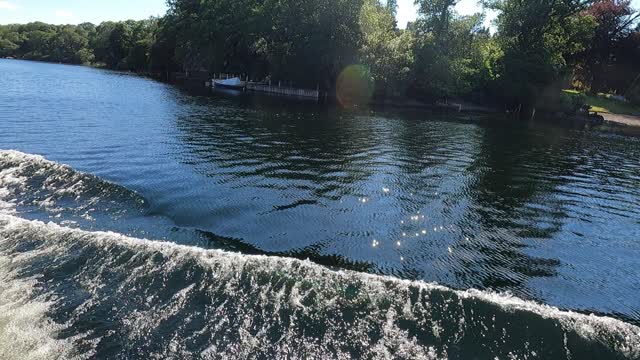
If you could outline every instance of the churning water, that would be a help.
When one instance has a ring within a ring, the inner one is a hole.
[[[640,359],[640,139],[583,130],[421,114],[345,113],[307,105],[279,104],[258,99],[192,96],[172,87],[130,75],[78,67],[0,60],[0,227],[0,359],[139,358],[233,358],[580,359]]]

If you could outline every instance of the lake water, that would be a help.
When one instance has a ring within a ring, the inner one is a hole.
[[[80,67],[0,59],[0,359],[137,358],[334,358],[569,359],[640,358],[640,139],[601,132],[486,118],[421,113],[347,112],[314,105],[239,96],[191,94],[175,87],[132,75]]]

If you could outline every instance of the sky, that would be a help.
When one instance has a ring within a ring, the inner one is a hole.
[[[130,19],[137,20],[162,15],[166,12],[165,0],[0,0],[0,24],[17,23],[23,23],[38,21],[55,24],[75,24],[86,22],[98,23],[109,20],[116,21]],[[413,0],[398,0],[398,25],[402,28],[406,27],[407,22],[414,21],[416,17],[416,8]],[[456,9],[462,14],[470,14],[478,11],[477,0],[462,0]]]
[[[117,21],[131,19],[139,20],[154,16],[164,15],[166,11],[165,0],[0,0],[0,24],[17,23],[26,23],[36,21],[54,24],[76,24],[84,22],[91,22],[97,24],[104,21]]]
[[[166,11],[165,0],[0,0],[0,24],[17,23],[23,23],[38,21],[55,24],[76,24],[84,22],[91,22],[97,24],[103,21],[115,21],[131,19],[137,20],[147,18],[151,16],[162,16]],[[415,20],[417,10],[414,4],[415,0],[398,0],[398,6],[397,15],[399,28],[405,28],[407,23]],[[455,9],[462,15],[469,15],[480,11],[477,0],[461,0]],[[487,27],[496,15],[492,13],[487,13],[486,23]],[[640,0],[633,0],[634,7],[640,8]]]
[[[415,4],[415,0],[398,0],[397,19],[399,28],[406,28],[407,23],[415,20],[417,15],[417,7]],[[478,0],[461,0],[456,7],[457,12],[462,15],[470,15],[481,11],[481,9],[478,5]],[[487,14],[486,25],[488,26],[495,16],[492,14]]]

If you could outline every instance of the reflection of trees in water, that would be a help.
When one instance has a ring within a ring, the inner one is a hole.
[[[455,165],[448,166],[447,162],[457,162],[456,156],[466,156],[468,142],[451,140],[467,137],[469,130],[460,124],[425,121],[424,116],[417,119],[377,118],[372,116],[352,114],[320,108],[263,106],[240,107],[234,104],[227,106],[207,106],[203,104],[201,112],[179,117],[176,125],[182,134],[180,140],[185,143],[192,155],[183,160],[219,182],[232,184],[236,188],[250,187],[284,191],[294,190],[309,194],[307,198],[299,198],[290,204],[274,207],[275,210],[285,210],[301,205],[316,204],[324,200],[335,201],[347,196],[367,196],[365,187],[383,178],[384,184],[376,184],[378,191],[383,185],[393,188],[396,201],[394,211],[409,214],[427,206],[441,182],[453,174],[449,172]]]
[[[362,245],[371,243],[372,227],[383,233],[399,234],[398,225],[402,217],[428,205],[430,200],[427,196],[445,174],[436,173],[425,183],[425,171],[440,167],[451,158],[450,151],[443,144],[450,136],[463,137],[466,130],[444,125],[434,129],[430,122],[347,114],[328,110],[267,107],[240,107],[234,104],[213,106],[203,99],[203,104],[198,109],[178,118],[179,139],[189,151],[181,150],[182,160],[212,178],[214,182],[235,188],[252,188],[262,195],[262,188],[274,191],[278,194],[267,199],[260,205],[273,208],[271,212],[290,211],[281,216],[314,214],[315,219],[301,219],[288,225],[306,227],[310,233],[321,231],[328,234],[304,246],[317,253],[344,255],[361,259]],[[361,212],[351,204],[341,202],[349,197],[369,197],[373,192],[381,193],[384,185],[392,190],[392,194],[370,204]],[[291,239],[291,247],[301,240]],[[277,234],[281,235],[288,229],[279,229]],[[349,239],[350,245],[344,245],[344,239]],[[264,229],[267,235],[273,229]]]
[[[207,112],[178,118],[178,128],[184,134],[181,138],[194,156],[184,160],[196,166],[208,176],[216,178],[221,182],[231,183],[236,187],[251,187],[284,190],[292,189],[311,193],[314,198],[338,199],[342,196],[352,194],[351,184],[367,179],[373,172],[367,164],[375,154],[377,140],[374,133],[366,119],[317,109],[295,110],[262,109],[258,110],[227,106],[208,107]]]
[[[417,119],[375,118],[306,107],[246,106],[203,100],[203,105],[177,119],[183,159],[215,182],[236,189],[270,189],[287,200],[275,205],[283,198],[268,198],[262,205],[272,206],[274,212],[299,211],[297,220],[284,226],[301,227],[310,232],[324,230],[323,239],[309,239],[296,251],[299,239],[288,239],[292,253],[337,255],[344,259],[341,266],[349,267],[350,261],[372,262],[378,266],[377,270],[403,277],[440,281],[454,286],[507,289],[524,296],[533,296],[527,289],[529,278],[557,276],[558,259],[530,255],[532,242],[559,238],[569,215],[565,200],[557,196],[560,187],[571,185],[570,177],[589,159],[579,155],[583,147],[581,133],[559,128],[522,129],[521,124],[498,123],[485,126],[456,122],[433,121],[434,115],[425,115]],[[429,211],[433,226],[455,224],[453,228],[415,240],[404,250],[411,253],[412,261],[400,263],[400,252],[394,261],[377,254],[361,255],[373,235],[392,241],[404,231],[399,221],[418,211]],[[354,205],[336,203],[347,196],[366,196],[369,189],[380,192],[383,185],[392,191],[378,203],[372,203],[361,213],[343,211]],[[268,221],[282,220],[279,214],[272,214]],[[272,234],[275,229],[265,228],[263,233]],[[253,221],[255,214],[248,214],[245,219]],[[348,224],[350,234],[341,233]]]
[[[457,275],[463,282],[470,286],[508,289],[522,295],[532,296],[526,290],[526,281],[533,277],[556,277],[556,269],[560,264],[559,260],[531,256],[525,253],[531,240],[550,240],[560,232],[567,215],[560,200],[553,196],[557,191],[557,187],[566,183],[565,176],[573,173],[578,165],[571,157],[577,150],[577,141],[564,128],[530,129],[514,125],[499,124],[484,129],[478,157],[469,169],[472,175],[465,192],[471,202],[467,212],[460,222],[461,228],[467,229],[465,238],[456,244],[456,249],[466,256],[460,256]]]
[[[401,195],[405,196],[403,204],[411,205],[405,210],[412,214],[429,206],[441,196],[437,194],[446,184],[454,188],[462,177],[460,170],[473,159],[474,134],[478,130],[468,124],[450,121],[446,121],[447,117],[430,115],[428,122],[423,118],[406,120],[412,125],[399,128],[392,143],[396,175],[401,185],[400,188],[407,190]],[[441,209],[445,218],[450,216],[447,206]],[[448,120],[456,120],[450,116]]]

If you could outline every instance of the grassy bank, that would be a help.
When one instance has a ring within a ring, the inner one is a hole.
[[[612,98],[610,94],[602,94],[594,95],[585,93],[575,90],[563,90],[564,93],[575,96],[584,96],[585,103],[591,107],[591,111],[599,113],[630,115],[640,116],[640,106],[627,102],[620,101]]]

